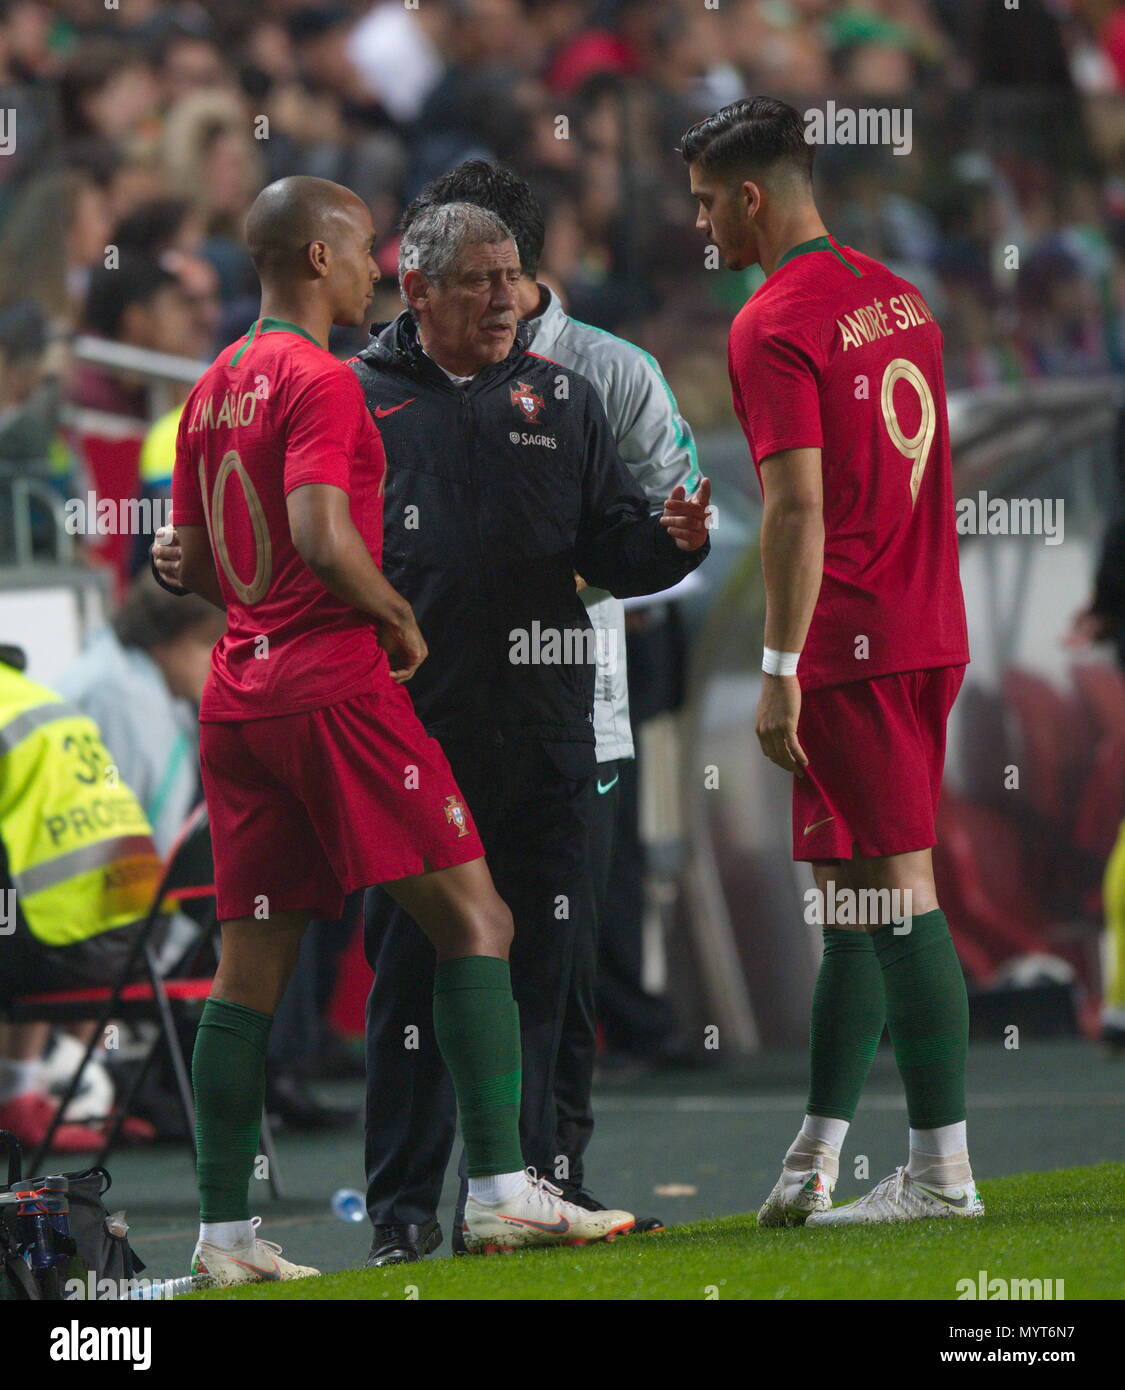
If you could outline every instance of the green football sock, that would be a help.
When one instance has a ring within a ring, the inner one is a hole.
[[[192,1074],[196,1113],[197,1172],[202,1222],[244,1221],[249,1219],[248,1187],[257,1152],[265,1087],[266,1046],[273,1017],[250,1008],[211,997],[206,1001],[198,1028],[192,1061]]]
[[[807,1114],[851,1121],[886,1023],[883,973],[868,933],[828,927],[824,931],[824,952],[814,991],[810,1029],[810,1086]]]
[[[433,1006],[435,1035],[455,1088],[466,1155],[467,1176],[473,1178],[521,1171],[524,1166],[519,1134],[520,1094],[522,1074],[518,1010],[512,995],[509,962],[495,957],[474,956],[441,961],[436,967]]]
[[[905,1090],[910,1127],[917,1129],[935,1129],[965,1120],[965,1075],[968,1041],[968,1004],[964,978],[943,911],[935,910],[912,918],[910,931],[897,936],[890,925],[873,933],[876,952],[883,970],[889,1029]]]

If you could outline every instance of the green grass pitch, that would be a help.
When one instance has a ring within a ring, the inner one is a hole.
[[[987,1215],[978,1221],[952,1218],[864,1228],[812,1230],[758,1230],[753,1214],[692,1223],[651,1235],[624,1237],[611,1245],[551,1249],[483,1258],[434,1259],[386,1270],[351,1270],[289,1283],[256,1285],[192,1295],[197,1300],[262,1299],[327,1300],[388,1299],[471,1300],[958,1299],[958,1280],[986,1278],[1063,1280],[1066,1299],[1111,1299],[1125,1297],[1125,1163],[996,1178],[981,1185]]]

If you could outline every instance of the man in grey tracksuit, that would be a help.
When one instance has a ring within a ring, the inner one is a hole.
[[[519,249],[522,271],[518,312],[530,332],[529,351],[582,374],[594,386],[607,416],[617,449],[657,514],[677,484],[692,495],[701,480],[693,437],[655,360],[643,350],[607,332],[568,317],[555,293],[535,279],[544,239],[544,219],[527,183],[502,165],[476,160],[462,165],[431,183],[406,211],[403,228],[426,206],[463,201],[485,207],[508,225]],[[599,912],[610,873],[620,762],[634,759],[625,656],[624,604],[602,589],[582,588],[591,624],[598,635],[594,717],[598,771],[595,795],[587,799],[592,884]],[[558,1111],[556,1163],[549,1177],[562,1187],[568,1199],[594,1208],[602,1205],[585,1190],[583,1156],[594,1126],[590,1098],[595,1058],[597,945],[596,917],[576,941],[572,984],[556,1064],[555,1094]],[[380,1264],[418,1256],[411,1239],[414,1228],[384,1228],[386,1257],[375,1259]],[[638,1219],[636,1230],[658,1229],[662,1222]]]

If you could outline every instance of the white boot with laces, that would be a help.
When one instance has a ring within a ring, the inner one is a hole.
[[[619,1235],[632,1229],[636,1219],[631,1213],[612,1210],[589,1211],[563,1199],[562,1191],[530,1168],[525,1171],[526,1185],[514,1198],[493,1204],[481,1202],[471,1194],[466,1201],[463,1230],[467,1251],[472,1254],[489,1254],[546,1245],[581,1245],[600,1240],[611,1242]]]

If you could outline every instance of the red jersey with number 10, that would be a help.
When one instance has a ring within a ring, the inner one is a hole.
[[[735,406],[757,467],[774,453],[805,447],[822,449],[825,536],[824,577],[797,672],[803,689],[810,689],[900,672],[964,664],[968,659],[965,612],[959,574],[940,330],[917,288],[872,259],[823,236],[792,249],[734,319],[729,342],[729,367]]]
[[[176,525],[206,525],[227,612],[227,632],[214,649],[211,672],[200,704],[202,721],[259,719],[308,711],[393,685],[374,621],[332,596],[306,566],[292,542],[286,504],[287,493],[304,484],[333,484],[349,494],[351,518],[378,565],[382,555],[384,451],[355,374],[295,325],[267,318],[257,321],[246,337],[226,348],[198,381],[187,399],[179,427],[173,483],[173,520]]]

